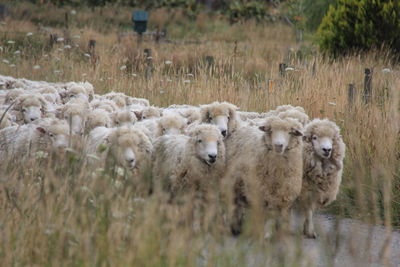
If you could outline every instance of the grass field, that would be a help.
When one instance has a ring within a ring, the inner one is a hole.
[[[281,23],[259,25],[253,22],[232,25],[216,15],[200,14],[195,21],[189,21],[177,11],[172,20],[167,10],[159,10],[152,14],[150,27],[167,24],[169,42],[156,43],[146,38],[140,44],[133,35],[119,37],[118,33],[130,31],[130,10],[119,7],[90,10],[77,10],[75,15],[69,14],[69,28],[65,29],[64,14],[72,8],[57,9],[23,4],[15,6],[14,18],[8,17],[0,25],[0,74],[35,80],[58,81],[77,81],[86,80],[92,83],[99,94],[111,91],[121,91],[129,95],[147,98],[155,106],[167,106],[171,104],[200,104],[220,100],[232,102],[243,110],[263,112],[282,104],[298,105],[304,107],[310,117],[326,117],[335,121],[340,125],[347,150],[342,184],[338,200],[325,211],[341,217],[350,217],[398,230],[400,226],[400,115],[399,110],[400,76],[399,67],[386,52],[379,51],[332,60],[320,55],[310,41],[298,44],[292,29]],[[61,266],[192,266],[196,265],[227,266],[244,264],[247,251],[262,252],[265,257],[274,253],[262,241],[262,228],[255,215],[238,248],[220,252],[219,246],[228,234],[221,223],[211,222],[200,235],[176,223],[176,215],[185,211],[172,209],[165,204],[163,197],[155,195],[144,200],[129,177],[105,170],[90,170],[79,153],[69,152],[66,158],[42,159],[34,160],[21,167],[11,164],[0,172],[0,227],[1,236],[0,259],[4,266],[38,265]],[[365,67],[373,69],[372,87],[373,92],[368,105],[362,102]],[[294,252],[292,257],[280,259],[275,265],[303,265],[301,252]],[[61,38],[50,48],[48,26]],[[348,103],[348,86],[354,82],[356,93],[353,103]],[[293,68],[281,76],[278,67],[281,62]],[[150,48],[152,52],[152,64],[149,68],[144,48]],[[88,50],[88,41],[96,40],[95,52]],[[205,59],[210,55],[215,60],[211,64]],[[31,11],[23,17],[25,9]],[[207,248],[207,256],[202,255]]]

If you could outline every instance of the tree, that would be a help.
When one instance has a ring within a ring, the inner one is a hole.
[[[317,33],[320,49],[324,52],[337,56],[358,51],[366,51],[375,48],[387,47],[391,49],[396,53],[400,53],[400,1],[396,0],[339,0],[335,7],[331,6],[327,14],[323,19]]]

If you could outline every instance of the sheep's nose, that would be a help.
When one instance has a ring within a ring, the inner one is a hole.
[[[208,154],[209,160],[209,162],[214,163],[216,161],[217,155],[215,154]]]
[[[331,152],[332,149],[330,148],[324,148],[322,149],[326,154]]]
[[[227,131],[226,130],[222,130],[221,133],[225,138],[227,134]]]
[[[37,119],[36,118],[32,118],[29,120],[33,121]]]
[[[127,161],[132,164],[133,163],[135,162],[135,159],[128,159]]]

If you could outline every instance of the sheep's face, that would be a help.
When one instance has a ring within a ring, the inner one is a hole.
[[[42,114],[42,111],[40,106],[22,106],[21,109],[22,115],[25,123],[28,123],[36,120],[41,118]]]
[[[145,135],[139,132],[127,127],[122,127],[117,133],[117,137],[112,137],[110,145],[111,150],[113,155],[118,163],[130,169],[140,169],[147,164],[146,160],[151,153],[152,148],[151,143]]]
[[[330,157],[332,153],[333,141],[332,137],[324,136],[319,136],[315,134],[313,136],[312,134],[311,140],[314,150],[320,157],[325,158],[330,158]]]
[[[276,117],[267,119],[267,124],[258,128],[265,132],[265,141],[266,143],[274,153],[281,155],[283,154],[294,145],[299,137],[303,135],[301,131],[301,124],[293,119],[287,119],[283,120]]]
[[[133,114],[129,111],[121,111],[113,114],[113,122],[114,126],[119,127],[128,126],[132,126],[137,120],[134,114]]]
[[[42,138],[45,138],[49,140],[52,148],[59,149],[63,149],[67,147],[68,145],[68,135],[65,130],[61,131],[56,131],[59,129],[46,129],[42,127],[38,127],[36,128],[42,136]],[[64,127],[63,127],[61,128],[66,128]]]
[[[162,116],[162,113],[158,108],[154,107],[147,107],[149,108],[145,108],[140,114],[141,119],[143,120],[147,119],[158,118]]]
[[[211,104],[202,106],[201,109],[202,118],[202,122],[209,123],[217,126],[224,138],[228,136],[232,126],[232,122],[234,122],[237,107],[229,103],[225,102],[222,103],[216,102]]]
[[[128,168],[132,169],[136,167],[136,158],[134,150],[130,147],[126,147],[128,148],[123,149],[123,155],[125,163]]]
[[[168,135],[173,134],[171,135],[181,134],[185,131],[186,122],[182,117],[178,116],[169,116],[171,117],[166,117],[160,120],[158,124],[160,135]]]
[[[205,162],[207,165],[211,165],[215,163],[219,157],[222,152],[223,138],[219,131],[218,127],[208,128],[200,127],[196,127],[190,134],[195,146],[195,152],[198,158]]]
[[[70,125],[71,131],[72,134],[79,135],[83,134],[84,124],[84,120],[79,114],[76,114],[65,117]]]

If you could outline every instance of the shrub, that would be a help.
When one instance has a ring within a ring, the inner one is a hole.
[[[336,56],[356,51],[364,51],[385,46],[396,52],[400,52],[400,38],[398,33],[400,32],[400,2],[392,0],[378,0],[374,1],[368,0],[339,0],[336,7],[331,6],[327,14],[324,18],[318,30],[318,39],[319,45],[322,51]]]

